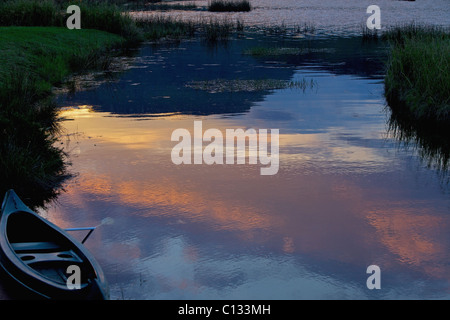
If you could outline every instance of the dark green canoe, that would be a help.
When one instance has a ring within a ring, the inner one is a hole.
[[[7,277],[13,280],[12,282],[29,292],[34,296],[49,299],[109,299],[108,287],[102,270],[91,254],[81,243],[59,227],[41,217],[26,206],[12,189],[5,194],[0,214],[0,265]]]

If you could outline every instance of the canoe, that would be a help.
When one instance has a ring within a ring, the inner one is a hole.
[[[109,291],[102,269],[88,250],[76,239],[67,232],[30,210],[21,200],[13,190],[9,190],[6,194],[0,211],[0,265],[7,277],[19,287],[30,293],[32,297],[48,299],[79,300],[103,300],[109,298]]]

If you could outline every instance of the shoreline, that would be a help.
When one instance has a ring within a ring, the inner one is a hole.
[[[54,86],[63,82],[67,77],[76,73],[101,68],[107,68],[113,49],[121,47],[125,39],[118,36],[95,30],[70,30],[66,28],[46,27],[0,27],[0,60],[1,64],[0,75],[0,122],[3,128],[0,134],[0,150],[3,155],[0,164],[0,191],[3,192],[11,188],[30,197],[30,202],[37,206],[43,205],[43,199],[52,199],[56,194],[56,189],[68,176],[65,154],[54,145],[58,137],[60,120],[57,114],[58,106],[53,100],[52,90]]]
[[[54,147],[58,132],[57,106],[51,101],[52,89],[67,77],[75,74],[97,69],[107,69],[112,59],[112,55],[124,49],[140,45],[145,41],[167,41],[197,38],[203,39],[212,44],[216,44],[230,40],[231,36],[236,34],[240,37],[251,36],[251,28],[247,30],[243,24],[235,24],[227,20],[186,22],[160,16],[153,19],[141,21],[133,19],[129,11],[121,11],[117,6],[103,5],[82,5],[83,15],[83,26],[81,30],[69,30],[61,25],[60,8],[54,1],[43,1],[43,4],[32,2],[28,10],[34,10],[34,6],[47,6],[48,14],[53,16],[56,26],[34,26],[42,23],[38,16],[31,21],[22,22],[28,26],[0,26],[0,106],[0,122],[6,126],[1,138],[0,152],[10,155],[0,163],[1,191],[13,188],[26,188],[26,193],[35,197],[38,205],[42,204],[39,200],[43,192],[46,198],[53,198],[55,189],[67,175],[66,168],[68,164],[62,151]],[[307,41],[321,38],[320,34],[315,38],[316,31],[313,25],[297,25],[297,30]],[[287,27],[272,28],[268,26],[264,36],[291,37],[291,29]],[[364,41],[385,41],[384,34],[376,35],[366,33],[361,27],[361,36]],[[386,89],[386,97],[388,102],[401,96],[398,91]],[[408,95],[402,87],[402,96]],[[15,2],[8,2],[13,7]]]

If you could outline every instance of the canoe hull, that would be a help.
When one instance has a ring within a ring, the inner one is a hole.
[[[102,270],[94,258],[82,244],[62,229],[41,217],[27,207],[11,189],[6,195],[2,207],[0,218],[0,266],[11,281],[30,293],[30,297],[49,299],[65,299],[69,300],[76,299],[109,299],[108,287]],[[76,284],[76,286],[71,286],[67,284]]]

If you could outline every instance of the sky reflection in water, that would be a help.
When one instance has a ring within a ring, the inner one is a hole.
[[[162,52],[164,63],[152,64],[147,63],[161,54],[160,48],[143,47],[135,68],[126,73],[112,86],[102,85],[97,90],[82,92],[66,98],[65,105],[72,106],[63,111],[66,136],[61,140],[71,156],[72,171],[79,174],[67,183],[66,190],[46,214],[54,222],[63,227],[96,225],[106,217],[114,218],[114,224],[100,227],[86,243],[102,265],[111,286],[112,299],[221,299],[384,298],[449,298],[449,207],[448,188],[441,183],[436,172],[425,167],[414,154],[403,150],[387,133],[387,115],[380,77],[355,75],[311,62],[305,65],[288,64],[270,74],[266,61],[240,55],[230,46],[224,59],[218,58],[223,53],[210,53],[210,60],[220,60],[223,72],[213,71],[217,66],[204,66],[204,71],[188,74],[176,64],[192,63],[201,48],[199,43],[184,43],[185,63],[175,58],[177,49]],[[193,120],[203,120],[203,129],[216,128],[224,132],[228,128],[280,128],[280,170],[276,176],[260,176],[260,165],[174,165],[169,155],[175,143],[170,141],[172,130],[185,128],[193,132]],[[311,90],[282,89],[255,94],[236,93],[233,102],[236,107],[243,100],[246,107],[233,113],[215,112],[214,103],[221,108],[227,105],[226,95],[209,94],[184,87],[183,83],[194,76],[203,79],[234,77],[232,70],[243,58],[264,69],[266,75],[287,80],[315,79],[319,86]],[[173,93],[162,93],[164,105],[175,99],[174,109],[155,117],[144,106],[141,114],[134,111],[145,104],[155,82],[166,85],[163,68],[169,68]],[[382,290],[374,292],[366,288],[366,267],[372,264],[380,265],[382,272]],[[207,96],[209,100],[199,115],[179,105],[178,97],[186,97],[187,104]],[[130,99],[130,109],[113,110],[115,97],[132,96],[133,90],[141,90],[142,100]]]

